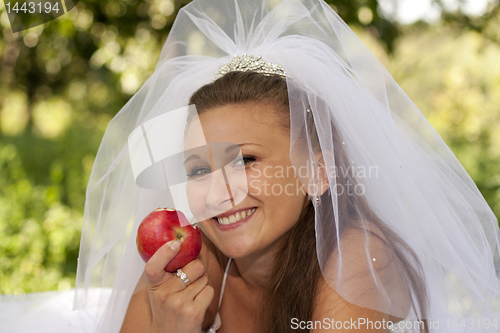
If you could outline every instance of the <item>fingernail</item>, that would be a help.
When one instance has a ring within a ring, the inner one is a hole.
[[[175,251],[179,249],[181,245],[181,242],[178,240],[174,241],[171,245],[171,249]]]

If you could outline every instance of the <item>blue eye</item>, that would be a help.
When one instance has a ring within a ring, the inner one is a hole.
[[[194,168],[191,172],[187,174],[187,177],[190,178],[201,176],[211,173],[211,169],[206,167],[197,167],[199,168]]]
[[[208,174],[212,172],[211,168],[209,167],[194,167],[190,172],[185,175],[190,179],[197,177],[200,177]],[[237,167],[241,166],[246,165],[256,160],[257,159],[253,156],[247,155],[249,156],[245,156],[239,157],[233,161],[233,167]]]

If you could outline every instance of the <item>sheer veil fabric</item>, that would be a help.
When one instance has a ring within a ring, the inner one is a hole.
[[[430,332],[498,332],[494,319],[500,326],[499,235],[497,220],[470,177],[444,142],[386,70],[353,32],[326,3],[320,0],[195,0],[180,10],[151,77],[110,122],[99,149],[88,186],[76,284],[75,309],[92,309],[96,318],[93,332],[118,332],[130,299],[145,266],[136,250],[135,235],[141,220],[151,211],[159,207],[173,207],[174,203],[169,187],[149,188],[140,185],[132,167],[133,163],[144,163],[144,169],[155,162],[147,156],[142,160],[130,157],[129,135],[137,128],[161,115],[186,107],[193,92],[212,81],[221,66],[236,55],[260,55],[265,61],[280,64],[285,69],[290,103],[290,159],[306,189],[318,189],[326,174],[327,189],[320,192],[309,191],[314,202],[317,195],[321,201],[315,208],[316,247],[323,278],[346,300],[356,305],[377,310],[399,318],[430,320]],[[183,136],[186,119],[174,118],[163,129],[174,140]],[[317,160],[318,152],[322,152],[323,166]],[[299,170],[309,170],[302,176]],[[415,283],[420,276],[422,284]]]

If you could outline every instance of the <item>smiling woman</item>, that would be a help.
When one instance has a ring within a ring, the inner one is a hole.
[[[89,185],[77,281],[76,307],[82,308],[94,300],[99,304],[95,332],[265,332],[325,332],[335,329],[347,332],[436,332],[495,331],[499,314],[492,312],[500,301],[500,282],[495,272],[499,262],[499,231],[496,219],[465,171],[427,121],[382,66],[327,4],[321,1],[195,0],[180,11],[153,75],[110,124],[98,155]],[[134,236],[142,217],[159,206],[179,209],[202,230],[203,246],[198,258],[185,265],[177,275],[163,271],[179,248],[168,242],[144,265],[135,251]],[[91,286],[111,287],[111,297],[103,297]],[[464,320],[476,327],[454,325]]]
[[[289,196],[284,193],[280,195],[270,195],[251,184],[255,184],[257,170],[270,166],[274,167],[291,165],[289,157],[289,136],[286,130],[282,130],[274,118],[272,105],[251,104],[248,102],[240,105],[228,104],[212,108],[204,112],[200,110],[200,121],[204,130],[205,136],[209,142],[221,141],[238,143],[243,142],[252,143],[241,146],[243,158],[247,158],[246,163],[248,181],[250,185],[247,193],[236,191],[232,193],[233,197],[240,195],[246,195],[245,199],[235,207],[231,209],[230,201],[215,195],[210,195],[199,199],[192,196],[188,196],[197,207],[192,207],[193,212],[204,209],[219,209],[220,204],[228,207],[219,210],[227,211],[216,217],[231,216],[233,212],[251,210],[251,217],[234,224],[228,219],[229,224],[222,225],[205,221],[199,223],[200,227],[207,236],[225,255],[234,259],[255,256],[264,249],[271,250],[281,238],[297,221],[306,200],[306,193]],[[289,184],[298,184],[293,177],[285,178],[265,177],[261,171],[261,183],[267,182],[271,188],[277,187],[283,188]],[[216,189],[210,187],[211,191],[217,193]],[[199,185],[196,191],[201,192]],[[266,253],[274,254],[274,250]],[[236,222],[235,215],[232,221]],[[253,163],[254,167],[249,169]],[[249,155],[252,160],[248,160]]]

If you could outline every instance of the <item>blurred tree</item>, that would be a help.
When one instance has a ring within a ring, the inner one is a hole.
[[[458,0],[458,5],[456,9],[450,10],[449,6],[446,1],[440,0],[432,0],[442,9],[441,22],[450,25],[456,29],[469,30],[479,33],[485,37],[496,43],[500,43],[500,32],[498,29],[498,20],[500,8],[500,0],[492,0],[488,2],[487,8],[485,13],[479,16],[469,15],[465,14],[463,8],[465,0]]]
[[[492,42],[490,37],[472,30],[460,29],[443,22],[435,26],[424,28],[408,27],[399,41],[387,67],[396,80],[412,99],[450,147],[470,175],[498,218],[500,217],[500,65],[500,44]],[[488,24],[496,24],[496,30],[500,32],[500,16],[497,11],[497,18]]]

